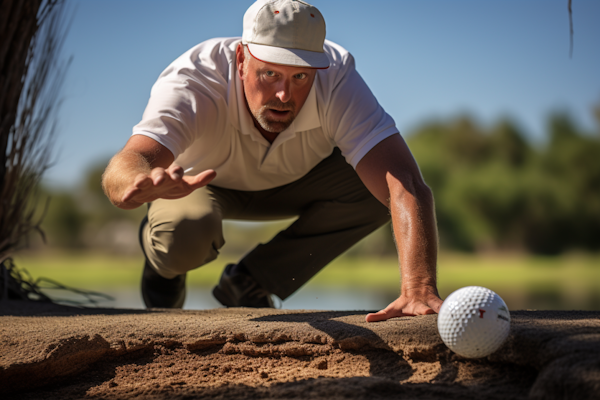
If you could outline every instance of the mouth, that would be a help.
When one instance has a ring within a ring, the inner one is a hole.
[[[270,114],[274,117],[279,118],[286,118],[291,114],[291,110],[281,110],[269,108],[268,110]]]

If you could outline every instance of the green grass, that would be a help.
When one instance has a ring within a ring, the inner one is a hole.
[[[442,297],[461,287],[472,285],[485,286],[510,299],[513,304],[524,305],[546,305],[552,308],[562,308],[597,309],[600,305],[600,255],[572,255],[557,257],[538,257],[522,255],[503,255],[441,254],[438,263],[438,286]],[[93,253],[61,253],[54,255],[17,255],[14,259],[17,266],[28,271],[34,278],[43,277],[50,278],[68,286],[91,290],[120,287],[129,288],[139,286],[142,264],[141,257],[127,257]],[[353,258],[343,256],[334,261],[311,280],[307,285],[326,287],[348,287],[365,288],[392,293],[399,293],[400,277],[396,258]],[[236,261],[230,258],[223,257],[187,275],[191,286],[211,286],[217,283],[224,264]]]
[[[557,257],[540,257],[521,255],[501,255],[441,254],[438,261],[438,289],[443,299],[453,291],[462,287],[474,285],[487,287],[497,292],[511,305],[520,308],[600,309],[600,255],[572,255]],[[310,282],[314,285],[332,285],[362,287],[368,287],[381,290],[399,292],[400,275],[396,259],[362,259],[340,258],[332,263]]]

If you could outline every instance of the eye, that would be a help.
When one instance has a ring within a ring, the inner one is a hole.
[[[299,73],[295,75],[295,78],[298,79],[302,80],[306,78],[307,76],[307,74],[305,73]]]
[[[275,72],[273,71],[267,70],[269,71],[265,71],[265,75],[268,77],[273,77],[275,76]]]

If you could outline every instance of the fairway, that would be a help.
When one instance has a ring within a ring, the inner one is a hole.
[[[516,255],[502,255],[488,256],[468,254],[446,253],[439,256],[438,265],[438,287],[442,298],[461,287],[474,285],[487,287],[500,294],[512,309],[567,309],[600,310],[600,255],[573,255],[558,257],[540,257]],[[90,290],[100,290],[106,287],[138,290],[142,263],[141,257],[128,257],[94,253],[62,253],[53,255],[19,255],[14,259],[17,266],[28,271],[33,278],[46,277],[67,286]],[[369,289],[389,293],[391,299],[398,294],[400,277],[396,258],[369,258],[342,256],[335,260],[312,279],[305,287],[310,288],[336,287]],[[188,274],[188,284],[193,287],[211,287],[217,283],[223,267],[226,263],[233,262],[238,258],[225,256]]]

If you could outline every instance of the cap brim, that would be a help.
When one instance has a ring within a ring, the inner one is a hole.
[[[258,60],[265,62],[293,66],[315,68],[324,69],[329,67],[330,63],[329,59],[325,53],[296,49],[292,49],[249,43],[247,45],[251,55]]]

